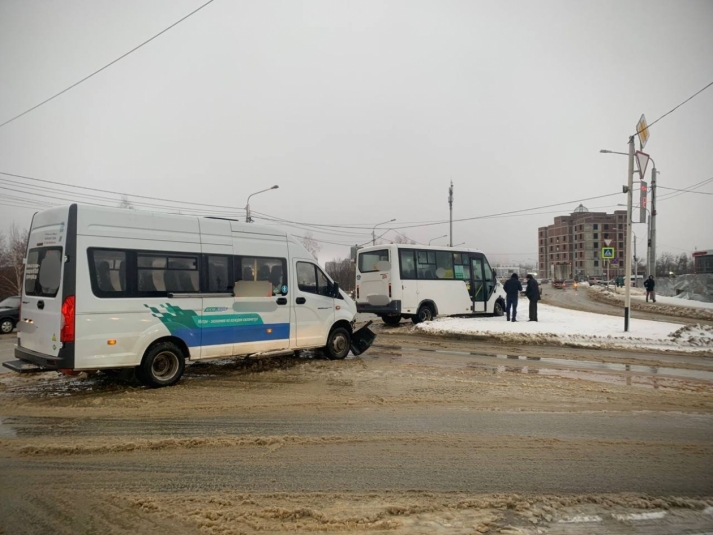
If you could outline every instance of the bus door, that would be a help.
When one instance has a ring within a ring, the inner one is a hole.
[[[335,313],[335,306],[341,306],[341,302],[335,303],[335,299],[330,295],[332,283],[315,263],[301,260],[295,260],[293,267],[297,284],[291,294],[294,303],[297,347],[307,348],[325,346],[329,330],[334,323]]]
[[[400,269],[401,287],[401,311],[407,313],[415,313],[419,304],[418,296],[417,265],[416,263],[417,251],[406,249],[398,249],[399,257],[397,265],[395,261],[391,262],[392,270]]]
[[[483,262],[484,260],[482,255],[471,255],[471,270],[471,276],[469,293],[471,297],[473,313],[480,313],[485,312],[485,307],[487,296],[487,286],[484,281],[483,274]]]
[[[200,358],[232,356],[234,343],[237,333],[237,326],[231,323],[231,317],[235,300],[233,293],[235,280],[233,273],[233,248],[230,225],[228,221],[199,218],[203,256],[202,261],[203,294],[201,319],[202,343]]]
[[[486,306],[485,311],[488,312],[492,312],[494,309],[494,303],[491,302],[496,285],[495,275],[488,262],[487,259],[483,258],[484,277],[485,293],[485,302]]]

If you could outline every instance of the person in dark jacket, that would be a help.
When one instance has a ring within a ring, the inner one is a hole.
[[[527,277],[527,284],[525,294],[528,298],[529,302],[529,321],[538,321],[537,304],[541,297],[540,292],[539,285],[532,275],[528,274]]]
[[[646,302],[648,302],[650,296],[654,303],[656,302],[655,293],[655,281],[653,275],[650,275],[646,281],[644,282],[644,286],[646,290]]]
[[[512,310],[512,321],[515,322],[516,318],[519,294],[522,290],[522,286],[517,273],[513,273],[511,277],[504,285],[504,290],[506,293],[506,311],[507,321],[511,321],[511,308]]]

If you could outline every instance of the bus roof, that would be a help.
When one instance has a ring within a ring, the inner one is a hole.
[[[435,245],[433,246],[414,244],[402,244],[390,243],[386,244],[376,245],[359,248],[357,253],[365,252],[382,249],[389,247],[409,249],[440,251],[469,252],[485,254],[482,250],[470,248],[459,247],[439,246]]]
[[[138,209],[132,209],[91,205],[78,203],[74,203],[78,208],[78,212],[84,216],[98,216],[108,214],[120,215],[125,216],[130,215],[141,218],[144,217],[159,217],[167,219],[174,219],[183,221],[204,219],[229,221],[233,231],[263,230],[274,236],[285,236],[292,241],[299,243],[294,237],[279,228],[251,223],[246,223],[234,218],[180,214]],[[51,210],[55,210],[58,208],[65,208],[68,210],[71,205],[52,207]]]

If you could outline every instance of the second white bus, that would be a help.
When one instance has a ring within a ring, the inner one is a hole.
[[[437,316],[488,314],[502,316],[505,308],[505,293],[486,257],[481,251],[469,249],[434,247],[396,244],[365,247],[357,251],[356,282],[356,299],[358,312],[377,314],[385,323],[395,325],[403,318],[411,319],[415,323],[431,320]]]

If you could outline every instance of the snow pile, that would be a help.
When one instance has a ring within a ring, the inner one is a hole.
[[[645,290],[637,288],[631,288],[631,309],[638,310],[673,316],[713,321],[713,303],[709,303],[690,300],[684,300],[677,297],[666,297],[657,295],[656,303],[645,301]],[[618,306],[623,306],[625,288],[603,287],[596,287],[589,290],[589,295],[595,300]]]
[[[504,317],[445,318],[417,325],[415,329],[420,332],[436,335],[461,335],[477,338],[496,339],[507,343],[564,344],[572,345],[655,349],[660,350],[713,351],[713,328],[699,326],[690,329],[678,324],[645,320],[631,319],[629,333],[624,332],[624,319],[620,317],[570,310],[548,305],[539,305],[539,322],[527,322],[527,306],[519,307],[524,314],[517,322],[507,322]]]
[[[685,342],[690,345],[702,347],[710,347],[712,344],[711,340],[713,340],[713,326],[707,325],[687,325],[672,333],[671,337],[675,340],[679,340]]]

